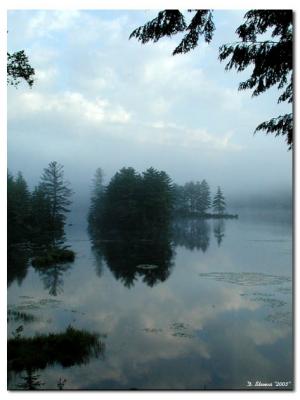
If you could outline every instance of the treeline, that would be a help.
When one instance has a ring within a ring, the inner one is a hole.
[[[140,232],[144,237],[152,230],[159,230],[168,225],[171,218],[175,216],[190,216],[204,218],[226,218],[237,217],[226,213],[226,201],[220,186],[212,199],[209,184],[205,180],[201,182],[189,182],[183,185],[174,184],[166,172],[157,170],[152,167],[140,174],[133,168],[123,168],[112,177],[108,185],[104,185],[102,168],[97,169],[93,180],[91,202],[88,217],[90,231],[108,235],[125,230]]]
[[[161,230],[167,226],[172,215],[173,203],[173,187],[171,179],[165,172],[150,168],[140,174],[130,167],[128,168],[123,168],[113,176],[108,185],[104,187],[103,180],[103,174],[100,167],[96,172],[93,184],[91,203],[88,216],[89,226],[92,231],[107,234],[105,235],[116,234],[126,231],[138,232],[144,236],[151,234],[150,230]]]
[[[186,183],[183,185],[174,184],[174,210],[176,214],[185,215],[190,215],[206,217],[219,216],[227,217],[230,215],[225,214],[226,206],[225,198],[220,187],[218,187],[217,191],[212,200],[210,188],[206,180],[202,180],[201,184],[199,181],[195,182],[191,181]]]
[[[14,176],[8,172],[7,181],[7,200],[8,208],[7,212],[8,242],[9,247],[16,245],[28,245],[32,243],[46,243],[50,246],[56,246],[64,239],[64,229],[66,221],[66,213],[69,212],[70,199],[72,192],[68,183],[64,179],[64,175],[63,166],[54,161],[44,169],[39,182],[32,191],[29,190],[28,185],[21,172]]]
[[[140,174],[130,167],[123,168],[115,174],[106,186],[103,181],[103,173],[101,169],[97,169],[94,177],[90,209],[88,214],[89,228],[93,245],[93,251],[96,255],[98,260],[104,260],[116,279],[120,279],[126,287],[131,287],[137,279],[141,279],[151,287],[168,278],[173,264],[173,247],[170,240],[173,203],[173,187],[171,179],[165,172],[150,168]]]

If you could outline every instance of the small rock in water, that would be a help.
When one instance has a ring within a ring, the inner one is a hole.
[[[141,264],[136,267],[137,268],[146,270],[150,270],[158,268],[158,266],[157,265],[149,264]]]

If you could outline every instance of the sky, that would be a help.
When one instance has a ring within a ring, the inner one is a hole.
[[[64,165],[65,174],[75,191],[74,201],[88,197],[94,172],[99,167],[103,168],[106,184],[116,171],[125,166],[131,166],[140,172],[152,166],[165,171],[179,184],[192,180],[207,180],[213,192],[219,184],[227,197],[262,193],[275,194],[282,190],[290,190],[292,185],[292,155],[283,139],[261,133],[253,134],[257,124],[291,110],[289,105],[277,104],[279,93],[275,88],[253,99],[250,91],[238,91],[238,84],[249,76],[250,70],[240,73],[225,70],[225,64],[218,61],[218,46],[237,40],[235,31],[243,19],[244,11],[236,10],[214,11],[216,30],[211,44],[201,43],[195,50],[183,55],[172,56],[172,52],[180,40],[180,36],[142,45],[134,39],[128,40],[130,33],[136,28],[156,16],[155,10],[98,10],[60,11],[38,10],[17,10],[8,12],[8,51],[24,49],[36,71],[36,80],[31,90],[25,83],[16,88],[8,86],[8,168],[13,173],[22,171],[31,188],[37,183],[42,171],[53,159]]]

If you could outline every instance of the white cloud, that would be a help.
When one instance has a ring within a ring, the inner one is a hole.
[[[70,28],[79,18],[81,12],[74,10],[64,10],[56,11],[42,10],[37,12],[29,21],[27,27],[27,33],[29,37],[38,37],[49,36],[54,32],[66,30]]]
[[[152,142],[156,142],[159,144],[167,144],[180,147],[195,149],[211,149],[218,150],[239,151],[243,149],[244,147],[235,143],[231,140],[234,135],[233,132],[226,132],[220,136],[219,134],[209,132],[205,129],[192,129],[186,126],[178,125],[174,123],[159,121],[157,121],[149,125],[157,132],[147,136],[143,135],[141,139],[144,142],[148,141]]]
[[[275,103],[266,101],[266,96],[252,100],[249,92],[238,92],[237,86],[241,77],[234,72],[224,73],[224,65],[217,61],[219,43],[214,40],[210,45],[202,44],[188,54],[172,56],[172,52],[178,42],[178,37],[144,45],[128,38],[132,30],[150,18],[149,13],[124,11],[43,11],[19,11],[9,14],[9,40],[13,49],[25,48],[37,75],[36,83],[30,91],[25,84],[17,90],[9,88],[8,104],[9,120],[9,146],[14,146],[14,154],[24,152],[25,132],[29,133],[35,144],[43,142],[47,149],[52,148],[55,154],[57,142],[63,140],[70,155],[77,144],[76,157],[81,157],[94,151],[96,145],[103,150],[103,164],[108,163],[113,171],[111,153],[118,147],[123,150],[121,163],[141,166],[143,162],[152,163],[155,167],[163,163],[182,179],[188,179],[200,169],[208,171],[212,177],[221,172],[229,185],[237,185],[239,175],[243,183],[247,176],[250,182],[254,174],[250,165],[261,165],[275,158],[280,160],[282,179],[290,176],[290,156],[281,138],[265,137],[262,133],[253,137],[252,133],[259,123],[274,115],[278,93],[274,93]],[[223,32],[229,34],[229,28],[221,27],[215,37],[224,41]],[[232,179],[232,164],[241,165],[241,169],[235,168],[236,176]],[[179,159],[182,165],[181,172],[177,168]],[[264,168],[265,176],[271,178],[269,172]],[[78,146],[87,137],[91,138]],[[167,157],[161,155],[166,150]],[[90,159],[91,164],[98,161]]]
[[[15,107],[11,110],[10,117],[12,118],[21,112],[31,118],[30,114],[50,114],[51,118],[55,118],[59,116],[67,119],[71,117],[78,120],[82,119],[92,123],[127,123],[131,118],[130,113],[125,110],[121,105],[113,105],[107,100],[99,98],[92,100],[87,99],[81,94],[77,92],[67,92],[54,95],[38,93],[39,92],[27,92],[20,94],[18,102],[20,107]]]
[[[44,69],[40,68],[36,71],[35,76],[35,85],[40,88],[42,86],[41,85],[49,87],[49,85],[51,85],[57,81],[58,77],[58,72],[57,68],[53,67],[49,67]]]

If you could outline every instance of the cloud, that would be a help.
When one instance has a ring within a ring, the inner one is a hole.
[[[153,122],[144,122],[145,117],[134,112],[134,110],[127,109],[121,104],[103,97],[88,98],[78,91],[65,91],[55,94],[43,89],[42,84],[49,85],[57,76],[57,70],[50,68],[46,70],[40,70],[37,76],[37,81],[39,85],[39,90],[33,91],[23,91],[16,98],[10,90],[15,105],[10,107],[8,117],[10,122],[20,118],[27,127],[34,126],[40,131],[44,130],[44,126],[54,126],[54,121],[63,128],[68,127],[69,135],[74,138],[79,134],[86,136],[97,135],[102,137],[121,138],[131,142],[140,143],[145,145],[149,144],[167,147],[171,149],[181,148],[190,149],[226,151],[240,151],[244,147],[233,142],[233,131],[226,132],[219,135],[204,128],[193,129],[187,125],[180,124],[166,120],[157,120]],[[124,127],[120,130],[118,126]],[[79,125],[83,129],[78,129]]]
[[[98,163],[95,149],[101,148],[103,168],[118,168],[120,162],[142,168],[146,164],[166,169],[177,180],[197,179],[197,171],[204,171],[206,178],[212,181],[222,175],[223,186],[237,187],[246,180],[257,188],[259,181],[268,182],[278,181],[278,174],[272,175],[273,168],[266,169],[258,166],[276,164],[282,181],[290,178],[290,153],[286,152],[283,139],[258,134],[253,137],[253,131],[259,123],[274,115],[278,93],[274,94],[275,101],[266,101],[266,96],[253,100],[248,92],[238,92],[237,87],[241,77],[233,72],[225,74],[223,65],[217,61],[219,44],[235,35],[231,28],[219,28],[216,38],[210,45],[201,43],[194,51],[183,55],[171,56],[178,41],[177,37],[165,39],[154,44],[141,45],[135,40],[127,40],[131,31],[151,17],[155,12],[129,11],[104,10],[90,11],[23,11],[9,13],[9,41],[13,49],[25,48],[38,75],[32,91],[25,84],[17,90],[9,88],[8,101],[9,122],[8,143],[10,164],[19,164],[10,168],[22,169],[25,162],[21,160],[25,145],[30,149],[29,135],[37,151],[33,158],[43,153],[41,148],[63,153],[63,145],[68,149],[61,162],[67,158],[82,159],[89,153],[89,164]],[[111,154],[117,149],[122,152],[122,157],[112,159]],[[257,166],[260,174],[254,174],[253,165]]]
[[[106,123],[127,123],[131,118],[130,114],[121,105],[113,105],[107,100],[99,98],[92,100],[87,99],[80,93],[67,91],[60,94],[45,94],[36,92],[22,93],[19,97],[18,102],[25,117],[34,118],[36,114],[41,114],[48,115],[49,118],[61,118],[70,119],[85,120],[91,123],[97,123],[101,124]],[[20,109],[14,108],[9,116],[13,118],[18,114]]]
[[[218,150],[240,151],[240,150],[244,149],[244,146],[233,143],[231,139],[234,135],[232,131],[226,132],[220,136],[218,134],[209,132],[205,129],[191,129],[185,126],[181,126],[171,123],[161,121],[157,121],[150,125],[160,134],[154,134],[147,136],[143,136],[142,141],[156,141],[160,144],[169,144],[175,146],[194,149],[196,148],[200,149],[202,148]]]
[[[58,31],[63,31],[68,29],[74,25],[74,24],[79,18],[81,14],[80,11],[74,10],[64,10],[56,11],[42,10],[40,11],[36,11],[33,16],[29,21],[27,27],[27,35],[30,37],[38,37],[49,36],[53,34]]]

